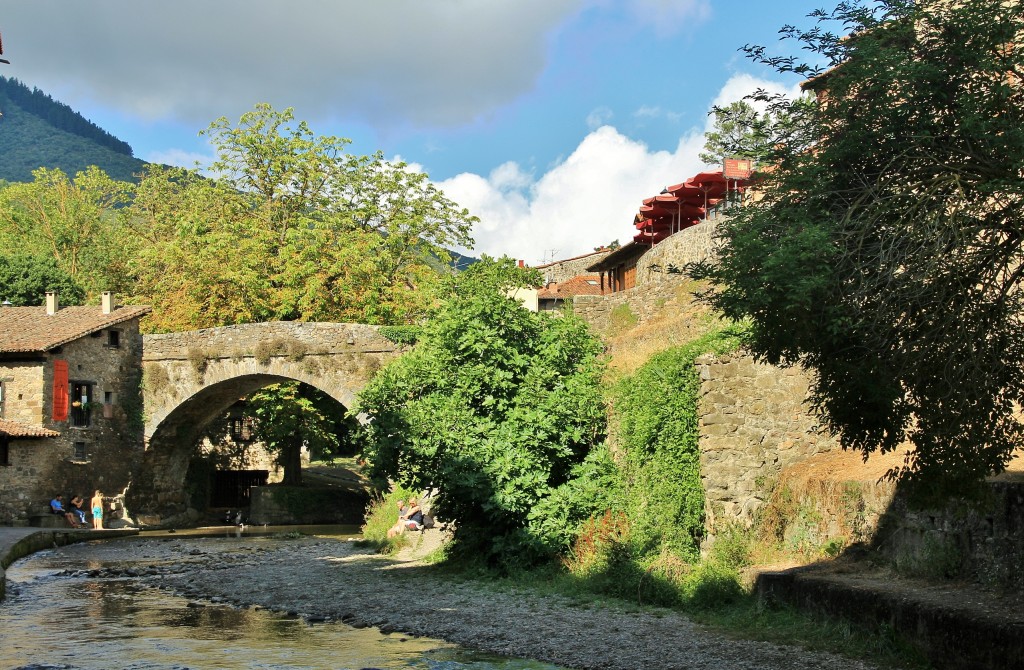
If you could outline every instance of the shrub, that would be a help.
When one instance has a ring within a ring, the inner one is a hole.
[[[654,356],[634,374],[620,380],[613,393],[615,412],[613,416],[618,447],[622,448],[624,475],[633,542],[639,555],[655,556],[667,548],[686,560],[695,561],[699,555],[699,545],[704,532],[704,493],[700,478],[697,407],[700,379],[694,364],[696,357],[709,351],[729,351],[738,345],[739,329],[727,328],[707,335],[689,344],[664,351]]]

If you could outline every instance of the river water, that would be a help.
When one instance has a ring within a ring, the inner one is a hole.
[[[8,596],[0,605],[0,669],[75,670],[233,668],[254,669],[303,668],[358,668],[445,670],[558,670],[553,665],[481,654],[437,640],[400,634],[383,634],[372,628],[354,628],[338,622],[309,623],[301,618],[259,608],[239,608],[220,603],[196,601],[143,585],[137,578],[94,576],[110,565],[96,559],[82,562],[81,547],[73,558],[67,549],[48,550],[20,560],[7,570]],[[141,558],[132,565],[144,571],[148,560]]]

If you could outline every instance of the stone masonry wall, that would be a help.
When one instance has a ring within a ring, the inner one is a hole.
[[[712,530],[719,521],[738,521],[749,524],[757,511],[765,502],[766,489],[785,467],[818,453],[839,448],[834,438],[818,430],[817,422],[805,402],[809,386],[807,375],[797,367],[783,369],[754,362],[748,355],[736,354],[722,357],[704,356],[697,359],[701,381],[699,416],[699,437],[702,479],[706,494],[707,527]]]
[[[713,237],[718,226],[715,220],[708,220],[671,236],[644,254],[637,263],[636,286],[631,289],[602,296],[578,296],[573,299],[573,310],[599,333],[607,333],[614,326],[614,314],[625,309],[641,324],[659,312],[666,301],[677,298],[680,290],[684,290],[689,279],[678,272],[688,263],[704,260],[713,255],[716,243]]]
[[[42,424],[44,400],[43,367],[38,361],[1,361],[0,366],[0,381],[4,382],[7,393],[4,404],[3,418],[37,426]]]
[[[324,354],[339,353],[394,352],[397,348],[394,343],[381,336],[377,327],[361,324],[294,322],[269,322],[210,328],[181,333],[145,335],[144,361],[177,359],[182,360],[188,359],[192,351],[198,351],[218,357],[252,356],[261,345],[265,346],[277,340],[292,339],[303,343],[308,353]]]
[[[5,363],[0,376],[8,379],[5,417],[59,431],[60,437],[11,441],[9,456],[10,466],[0,468],[0,523],[25,523],[30,516],[46,509],[47,503],[55,494],[90,496],[97,488],[110,497],[121,494],[128,485],[132,466],[142,447],[141,419],[142,411],[139,385],[142,342],[137,319],[114,326],[120,333],[120,346],[109,347],[105,329],[96,337],[87,336],[63,345],[58,353],[47,354],[45,360],[17,364]],[[53,360],[65,360],[68,364],[70,380],[93,383],[89,426],[73,427],[70,421],[52,422]],[[85,458],[75,458],[75,442],[84,444]],[[105,403],[105,393],[111,394],[109,403]]]
[[[536,267],[538,268],[546,282],[562,282],[582,274],[587,274],[586,268],[602,260],[611,252],[597,252]]]

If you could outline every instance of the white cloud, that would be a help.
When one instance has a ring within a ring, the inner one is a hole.
[[[681,113],[666,110],[658,106],[650,106],[644,105],[634,111],[633,116],[638,119],[642,120],[663,118],[671,122],[678,122],[682,117]]]
[[[712,102],[711,106],[725,106],[755,92],[760,88],[770,93],[783,94],[793,98],[801,95],[799,84],[788,87],[778,82],[759,78],[745,73],[739,73],[732,76],[722,88]],[[765,111],[765,104],[758,102],[750,102],[760,112]],[[706,127],[708,130],[713,124],[713,117],[709,115]]]
[[[446,195],[481,219],[474,231],[476,245],[473,254],[508,255],[534,265],[550,260],[575,256],[617,239],[624,244],[634,235],[633,218],[643,199],[659,193],[665,186],[678,183],[694,175],[705,167],[696,155],[703,149],[705,128],[695,128],[682,135],[673,151],[656,151],[606,125],[589,133],[568,157],[533,181],[516,163],[505,163],[486,177],[466,172],[439,183]],[[714,104],[727,104],[761,87],[782,92],[793,92],[777,83],[738,73],[725,84],[714,99]]]
[[[631,9],[638,20],[651,26],[658,36],[671,35],[681,30],[688,25],[699,23],[707,19],[711,13],[711,8],[709,0],[631,0]]]
[[[568,258],[617,239],[625,244],[633,235],[632,219],[642,199],[697,172],[702,165],[695,155],[703,143],[703,134],[695,133],[683,137],[674,151],[651,151],[646,145],[626,137],[610,126],[605,126],[587,135],[573,153],[526,188],[507,189],[502,176],[511,169],[507,164],[487,177],[465,173],[439,183],[446,195],[467,208],[482,220],[474,231],[476,254],[485,253],[494,256],[509,255],[535,265],[552,258]]]

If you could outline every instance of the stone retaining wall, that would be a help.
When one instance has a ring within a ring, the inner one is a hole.
[[[368,493],[327,488],[269,486],[262,486],[250,488],[250,522],[254,524],[284,525],[303,524],[345,524],[358,525],[363,523],[366,507],[369,501]],[[295,503],[288,504],[289,495],[294,496]]]
[[[707,526],[711,532],[720,523],[732,521],[750,525],[758,509],[765,503],[768,490],[783,468],[821,452],[839,448],[834,438],[818,430],[817,421],[805,403],[810,383],[806,373],[796,367],[784,369],[757,363],[749,356],[736,354],[720,357],[704,356],[697,359],[701,381],[698,413],[702,479],[706,494]]]
[[[714,254],[717,243],[714,238],[717,227],[717,220],[708,220],[671,236],[647,252],[637,262],[636,287],[624,291],[598,296],[578,296],[573,299],[573,311],[590,324],[597,332],[607,333],[616,329],[621,318],[635,319],[636,323],[643,323],[658,314],[666,302],[682,297],[680,293],[688,291],[690,280],[680,272],[686,264],[705,260]]]

